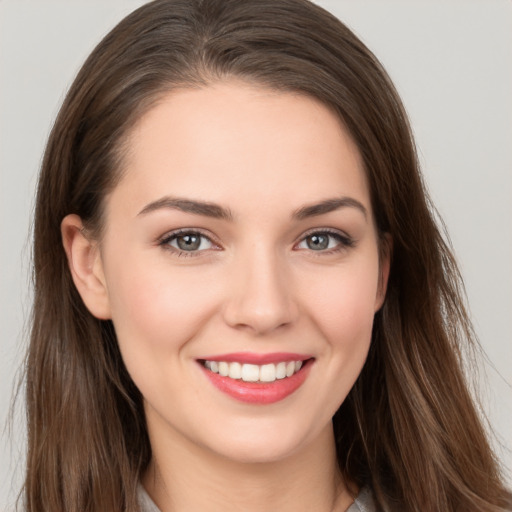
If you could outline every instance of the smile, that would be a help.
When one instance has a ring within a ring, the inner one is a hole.
[[[238,401],[261,405],[274,403],[284,399],[299,389],[305,381],[314,362],[314,358],[297,354],[278,354],[260,355],[243,353],[245,354],[232,354],[197,360],[210,383],[217,389]]]
[[[218,373],[221,376],[237,380],[241,380],[245,382],[273,382],[278,379],[284,379],[290,377],[299,371],[303,364],[301,360],[285,362],[280,362],[276,364],[272,363],[261,365],[242,363],[238,362],[216,361],[205,360],[203,364],[207,369],[214,373]]]

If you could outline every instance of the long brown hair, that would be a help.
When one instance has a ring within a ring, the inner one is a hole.
[[[137,511],[136,486],[151,457],[141,396],[124,367],[112,323],[94,318],[87,310],[73,284],[61,243],[60,224],[66,214],[79,214],[88,230],[100,237],[105,197],[122,178],[123,158],[128,150],[125,144],[130,128],[162,95],[179,87],[200,87],[231,77],[279,90],[301,92],[319,99],[335,111],[353,136],[365,164],[378,229],[393,239],[392,262],[386,301],[375,317],[373,339],[366,364],[353,389],[333,419],[340,470],[359,486],[371,486],[379,511],[501,511],[510,504],[510,496],[503,486],[498,467],[464,379],[462,354],[475,340],[464,306],[461,281],[453,256],[433,218],[433,211],[422,181],[406,114],[391,81],[373,54],[338,19],[306,0],[156,0],[136,10],[113,29],[90,55],[72,85],[53,127],[44,157],[38,187],[34,229],[34,263],[35,295],[31,341],[27,360],[28,456],[24,493],[27,512],[57,511],[76,512]]]

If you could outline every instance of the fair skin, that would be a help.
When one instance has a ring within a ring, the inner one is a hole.
[[[162,512],[203,511],[345,511],[354,500],[337,468],[331,419],[357,379],[368,353],[374,313],[382,306],[389,267],[388,256],[379,258],[379,245],[365,175],[358,150],[336,116],[320,102],[302,95],[275,92],[234,81],[172,92],[142,117],[130,134],[123,178],[106,200],[105,229],[100,242],[84,233],[79,217],[70,214],[62,223],[63,239],[75,283],[88,309],[98,318],[112,319],[125,365],[143,395],[153,458],[142,482]],[[240,377],[215,375],[203,362],[227,360],[232,354],[231,362],[248,357],[257,364],[300,359],[302,366],[291,377],[240,385]]]

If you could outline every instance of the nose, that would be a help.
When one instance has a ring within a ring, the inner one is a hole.
[[[294,298],[292,282],[286,268],[286,263],[271,251],[260,251],[259,252],[241,256],[231,270],[229,281],[229,297],[225,304],[224,317],[227,324],[234,328],[249,331],[255,335],[264,335],[291,324],[296,321],[298,314],[298,306]]]

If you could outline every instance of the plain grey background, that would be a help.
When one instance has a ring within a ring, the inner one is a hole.
[[[376,54],[391,75],[410,114],[428,187],[447,225],[466,284],[473,319],[488,359],[482,365],[481,391],[484,407],[498,436],[497,451],[506,466],[512,467],[512,224],[512,3],[508,0],[332,0],[318,1],[350,26]],[[138,0],[0,0],[0,427],[6,422],[15,378],[26,344],[26,334],[30,305],[30,220],[38,169],[47,135],[64,95],[80,65],[101,37],[130,11],[145,2]],[[13,502],[23,466],[23,409],[19,407],[10,436],[8,427],[0,435],[0,511]]]

